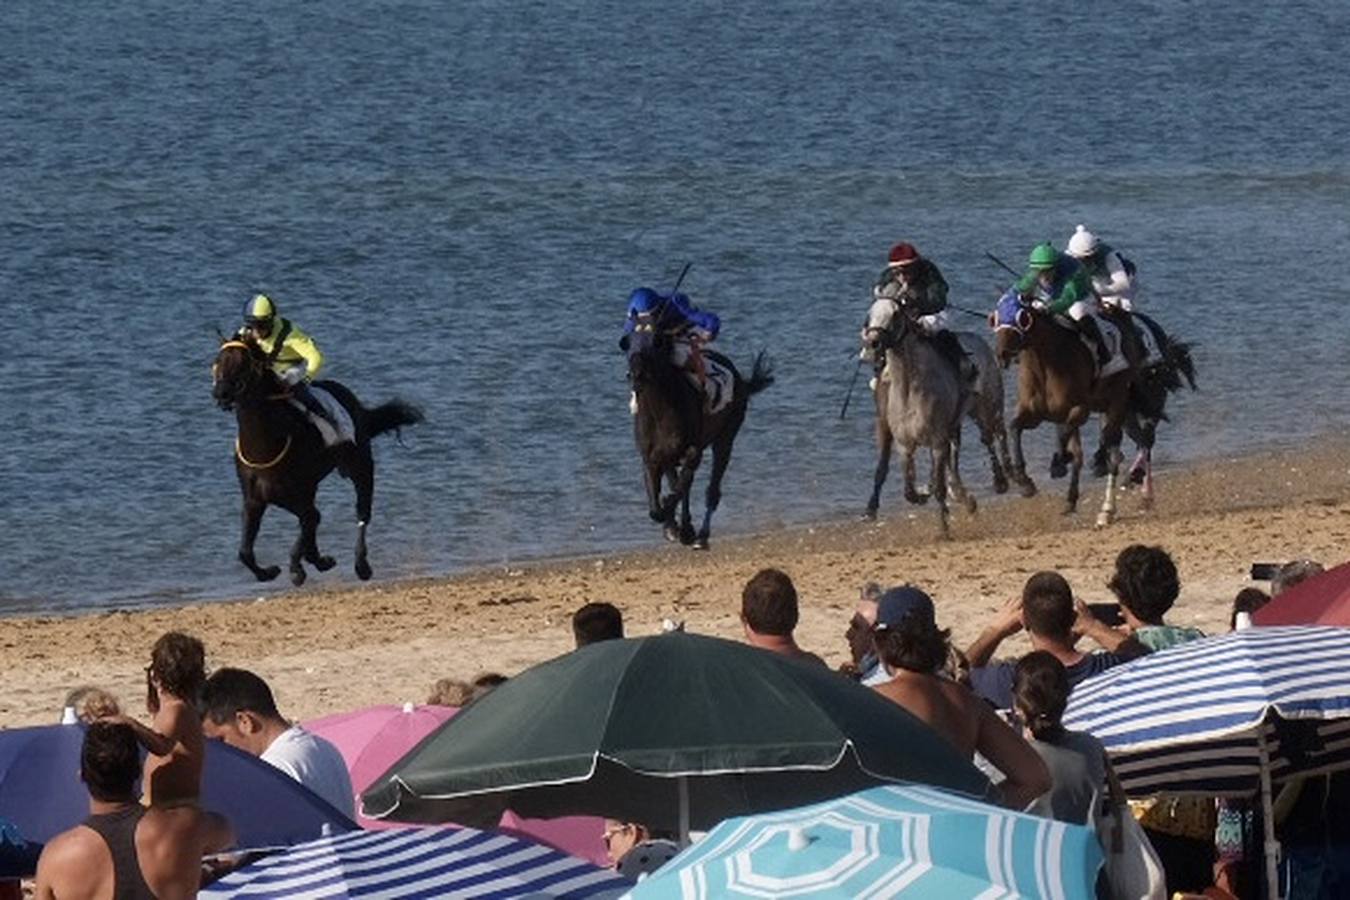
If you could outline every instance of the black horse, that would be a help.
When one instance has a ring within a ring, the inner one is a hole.
[[[320,514],[314,502],[318,485],[334,469],[354,483],[359,531],[355,548],[355,572],[362,581],[373,574],[367,556],[365,533],[371,514],[374,474],[371,440],[380,434],[420,422],[424,418],[418,409],[397,399],[367,410],[348,389],[333,381],[315,382],[338,400],[352,418],[356,440],[328,448],[318,430],[291,403],[287,389],[273,371],[267,356],[250,337],[226,339],[220,346],[213,368],[213,397],[222,409],[235,411],[238,425],[234,457],[243,499],[243,526],[238,558],[260,581],[273,580],[281,568],[256,564],[253,546],[267,505],[276,505],[296,515],[302,528],[289,556],[292,582],[300,586],[307,578],[301,559],[323,572],[334,566],[334,558],[319,554],[316,537]]]
[[[711,518],[721,499],[721,483],[730,460],[733,443],[746,415],[749,399],[773,383],[771,368],[763,351],[755,359],[750,379],[745,380],[726,356],[704,350],[704,356],[730,371],[733,377],[732,398],[717,413],[706,414],[702,395],[683,372],[672,363],[670,338],[647,327],[640,327],[621,342],[628,355],[629,379],[636,398],[634,422],[636,445],[643,460],[650,518],[664,526],[666,537],[700,549],[708,548]],[[708,482],[702,528],[695,534],[692,527],[689,494],[705,448],[712,448],[712,470]],[[668,480],[673,493],[661,498],[662,479]],[[681,507],[680,525],[676,528],[675,509]]]

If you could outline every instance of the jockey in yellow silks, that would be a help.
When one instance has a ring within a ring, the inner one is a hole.
[[[240,336],[251,336],[268,358],[276,374],[308,411],[336,427],[324,406],[310,391],[308,385],[323,365],[323,355],[313,340],[289,320],[280,316],[276,304],[268,295],[260,293],[253,296],[245,306],[243,327],[239,331]]]

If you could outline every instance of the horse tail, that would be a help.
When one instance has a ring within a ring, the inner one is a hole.
[[[1195,365],[1191,355],[1192,344],[1187,342],[1169,341],[1165,346],[1164,353],[1167,367],[1174,373],[1174,378],[1179,374],[1186,382],[1192,391],[1197,390]],[[1179,390],[1181,385],[1178,379],[1176,387],[1170,390]]]
[[[775,380],[771,363],[768,359],[766,351],[759,351],[754,360],[750,377],[746,382],[747,397],[755,395],[772,385]]]
[[[389,431],[394,431],[397,436],[401,427],[414,425],[424,421],[424,415],[417,406],[396,399],[364,411],[364,421],[366,432],[371,439]]]

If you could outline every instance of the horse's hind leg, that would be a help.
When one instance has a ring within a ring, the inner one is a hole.
[[[950,538],[950,529],[949,525],[950,513],[948,505],[948,475],[950,460],[950,442],[946,442],[933,449],[933,473],[934,489],[933,493],[936,499],[939,518],[939,539],[945,540]]]
[[[1072,437],[1076,430],[1070,426],[1061,424],[1057,428],[1057,449],[1052,457],[1050,467],[1050,475],[1052,479],[1063,478],[1068,472],[1070,459],[1072,455],[1069,447]]]
[[[275,579],[280,573],[280,566],[261,567],[257,564],[254,552],[254,546],[266,506],[265,502],[246,499],[243,507],[241,540],[238,552],[238,558],[253,574],[260,581],[269,581]]]
[[[293,584],[300,587],[305,581],[307,576],[301,560],[308,556],[316,546],[316,538],[320,515],[318,510],[311,500],[308,506],[295,510],[300,526],[300,532],[292,547],[290,557],[290,573]]]
[[[1025,461],[1022,444],[1022,438],[1024,430],[1035,421],[1025,417],[1020,413],[1011,421],[1012,435],[1012,452],[1011,469],[1013,481],[1019,485],[1023,497],[1033,497],[1036,493],[1036,486],[1026,472]]]
[[[1065,444],[1065,453],[1070,463],[1070,478],[1065,507],[1063,511],[1065,515],[1074,514],[1080,494],[1080,477],[1083,464],[1083,455],[1081,433],[1081,428],[1066,427],[1068,432]]]
[[[993,487],[996,494],[1002,494],[1007,492],[1009,485],[1007,474],[1009,468],[1006,431],[998,420],[996,413],[983,404],[979,404],[972,411],[971,418],[975,421],[980,433],[980,439],[988,454],[993,478]],[[1000,438],[1003,457],[1001,461],[996,451],[996,442]]]
[[[692,492],[692,482],[689,489],[684,493],[681,503],[679,534],[680,542],[686,546],[690,546],[694,544],[696,536],[693,529],[690,497]]]
[[[964,506],[971,515],[977,512],[977,503],[975,497],[967,491],[960,474],[959,460],[961,441],[961,434],[958,426],[949,443],[950,457],[947,469],[947,482],[950,487],[950,494],[956,501]]]
[[[910,503],[920,505],[926,503],[931,494],[921,494],[917,491],[914,454],[915,446],[901,442],[900,447],[901,458],[904,481],[904,497]]]
[[[894,439],[888,424],[879,416],[877,429],[878,459],[874,473],[874,480],[873,489],[864,514],[865,519],[875,519],[879,506],[879,500],[882,488],[887,476]]]
[[[708,549],[709,545],[711,518],[720,504],[721,494],[721,484],[729,464],[735,434],[734,430],[728,439],[718,441],[712,448],[712,465],[705,496],[705,506],[702,524],[693,546],[697,549]]]
[[[373,458],[367,446],[351,467],[349,475],[353,483],[356,495],[357,529],[354,570],[360,580],[368,580],[372,575],[373,571],[368,559],[366,532],[372,513],[374,476],[374,467]]]

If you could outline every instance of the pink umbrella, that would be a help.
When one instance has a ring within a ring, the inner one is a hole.
[[[337,747],[347,766],[356,796],[357,821],[364,829],[377,830],[400,827],[398,823],[361,816],[359,795],[424,738],[457,713],[458,708],[430,705],[416,706],[409,703],[402,705],[380,705],[320,718],[301,723],[306,730],[330,741]],[[552,819],[522,819],[508,811],[501,820],[501,830],[525,836],[601,866],[610,865],[603,839],[604,820],[596,817],[568,817]]]
[[[1338,626],[1350,626],[1350,562],[1311,577],[1278,595],[1251,616],[1256,625],[1291,625],[1314,624]]]

